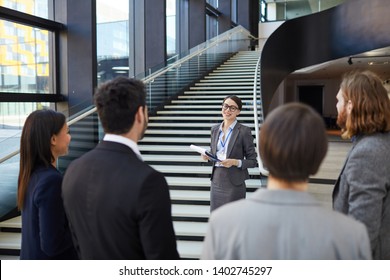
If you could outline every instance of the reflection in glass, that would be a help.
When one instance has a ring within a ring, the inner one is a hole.
[[[176,54],[176,0],[166,0],[166,37],[167,59],[168,59]]]
[[[218,22],[217,18],[214,17],[207,14],[206,15],[206,36],[207,40],[209,40],[217,36],[218,34]]]
[[[45,30],[4,20],[0,20],[0,34],[2,34],[0,38],[0,92],[23,93],[53,93],[53,78],[49,52],[49,38],[53,36],[52,32]]]
[[[217,0],[207,0],[206,2],[210,4],[212,6],[217,9],[219,4],[219,1]]]
[[[97,75],[99,83],[109,80],[117,76],[122,75],[128,76],[129,70],[129,0],[118,0],[114,1],[110,0],[96,0],[97,32],[97,53],[98,71]]]
[[[49,2],[51,2],[54,0],[27,0],[29,1],[23,0],[3,0],[5,1],[0,1],[1,6],[21,12],[40,17],[47,19],[51,19],[48,12]]]

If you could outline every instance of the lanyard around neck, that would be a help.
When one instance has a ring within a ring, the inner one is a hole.
[[[219,138],[222,148],[225,148],[225,146],[231,134],[233,129],[231,128],[229,128],[229,132],[225,140],[226,141],[222,141],[222,135],[220,135],[220,140]]]

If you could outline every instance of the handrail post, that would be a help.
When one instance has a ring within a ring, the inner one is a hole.
[[[265,169],[262,162],[258,145],[259,145],[259,124],[258,120],[257,101],[257,85],[259,81],[261,85],[260,65],[261,61],[261,57],[260,55],[256,65],[254,78],[253,93],[253,101],[255,129],[255,137],[256,141],[255,145],[257,154],[257,158],[259,169],[261,175],[268,176],[269,174],[268,170]],[[263,103],[261,102],[262,121],[264,121],[263,108]],[[261,87],[259,87],[260,99],[261,101]]]

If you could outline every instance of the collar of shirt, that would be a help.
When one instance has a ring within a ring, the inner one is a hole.
[[[139,159],[143,161],[142,156],[136,143],[133,141],[125,137],[119,135],[111,134],[106,134],[103,139],[105,141],[115,142],[118,143],[123,144],[127,146],[132,149],[134,153],[138,156]]]
[[[237,119],[229,126],[229,127],[232,131],[237,123]],[[222,128],[224,123],[222,122],[219,129],[220,133],[223,131]]]

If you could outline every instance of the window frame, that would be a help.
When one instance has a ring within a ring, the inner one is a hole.
[[[59,62],[60,58],[59,47],[59,43],[60,33],[64,31],[66,28],[64,24],[25,13],[0,6],[0,19],[9,21],[20,24],[47,30],[54,33],[54,42],[48,46],[53,52],[53,65],[53,78],[54,84],[53,88],[54,92],[45,94],[33,93],[29,93],[17,92],[19,93],[0,92],[0,102],[63,102],[66,98],[60,92],[60,75]]]

